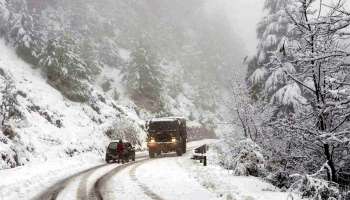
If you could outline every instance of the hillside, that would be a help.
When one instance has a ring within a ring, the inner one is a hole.
[[[144,120],[154,117],[175,115],[186,117],[195,127],[191,133],[191,138],[200,138],[199,134],[213,137],[218,129],[218,123],[226,113],[221,97],[230,90],[231,73],[227,73],[235,63],[239,63],[242,54],[232,54],[237,48],[242,46],[237,38],[225,15],[219,12],[210,12],[206,1],[190,0],[184,8],[180,1],[140,1],[136,2],[104,0],[100,2],[92,1],[60,1],[50,0],[44,1],[24,0],[0,1],[1,75],[1,97],[2,101],[0,135],[1,168],[15,167],[37,159],[45,159],[58,156],[70,156],[90,151],[102,154],[109,139],[125,138],[142,149],[145,136],[143,128]]]
[[[112,100],[105,96],[97,90],[93,93],[97,99],[89,104],[76,103],[71,101],[66,98],[58,91],[47,83],[38,70],[33,69],[16,55],[13,49],[5,45],[3,40],[0,41],[0,67],[1,95],[2,105],[6,104],[6,100],[12,97],[15,101],[13,104],[18,113],[17,115],[12,117],[1,137],[0,150],[1,157],[0,162],[0,168],[12,167],[36,160],[44,160],[52,158],[73,156],[85,152],[93,152],[101,154],[104,150],[109,138],[106,134],[107,130],[111,130],[115,127],[120,129],[118,133],[125,134],[127,121],[130,130],[137,131],[137,143],[141,144],[145,135],[141,127],[143,122],[136,114],[134,108],[125,106],[118,105]]]

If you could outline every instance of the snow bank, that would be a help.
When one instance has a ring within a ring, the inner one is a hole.
[[[302,177],[297,181],[293,184],[289,190],[299,194],[304,198],[306,198],[312,200],[333,200],[340,199],[340,192],[337,185],[334,183],[312,177],[307,175]]]
[[[260,176],[264,175],[265,171],[265,160],[261,152],[262,152],[259,146],[250,139],[243,139],[245,140],[231,141],[221,141],[214,146],[211,147],[213,148],[212,152],[215,152],[217,159],[217,163],[227,169],[233,170],[235,175],[246,176]]]
[[[208,166],[204,167],[201,163],[189,159],[185,159],[184,162],[180,163],[185,168],[189,170],[189,174],[193,177],[209,190],[215,193],[223,199],[228,200],[287,200],[289,194],[285,192],[281,192],[279,189],[272,185],[259,178],[250,176],[238,176],[234,175],[234,171],[225,169],[220,166],[217,152],[214,151],[211,145],[208,152]],[[294,196],[294,200],[298,200],[295,194]]]
[[[0,170],[0,175],[1,179],[0,184],[0,199],[15,200],[22,200],[31,199],[40,193],[45,191],[48,187],[74,174],[90,168],[94,166],[105,164],[103,160],[98,158],[93,154],[85,154],[85,155],[72,158],[57,159],[53,159],[47,162],[40,164],[34,163],[12,169]]]

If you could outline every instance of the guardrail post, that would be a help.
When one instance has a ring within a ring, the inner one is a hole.
[[[195,149],[194,150],[195,154],[191,159],[199,160],[201,164],[202,162],[203,164],[203,166],[207,166],[207,151],[209,147],[209,146],[205,144]],[[199,154],[201,155],[198,155]]]

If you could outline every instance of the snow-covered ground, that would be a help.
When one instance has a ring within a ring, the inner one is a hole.
[[[118,122],[122,123],[134,128],[138,133],[138,139],[142,142],[145,137],[145,133],[140,126],[145,122],[139,118],[134,109],[126,106],[120,105],[106,96],[102,101],[97,97],[105,94],[96,87],[93,92],[91,102],[87,103],[78,103],[70,101],[63,96],[60,92],[48,84],[41,74],[40,69],[35,69],[17,56],[12,48],[7,46],[4,41],[0,38],[0,68],[10,80],[6,80],[3,76],[0,75],[0,91],[11,81],[14,88],[10,92],[15,94],[18,101],[17,109],[21,112],[22,118],[8,122],[15,134],[15,137],[11,139],[4,137],[0,129],[0,169],[7,168],[30,163],[41,162],[55,158],[65,158],[88,152],[93,152],[97,155],[103,152],[109,140],[105,133],[109,129],[119,125]],[[99,110],[99,113],[90,105],[92,102]],[[0,93],[0,102],[2,99],[2,93]]]
[[[290,194],[285,192],[281,192],[279,189],[259,178],[251,176],[235,176],[232,171],[225,169],[218,165],[215,159],[215,155],[210,155],[211,151],[209,149],[208,156],[208,164],[205,168],[201,163],[189,159],[188,157],[182,160],[182,162],[178,162],[180,166],[188,170],[189,176],[194,178],[203,186],[223,199],[228,200],[287,200]],[[294,195],[294,200],[298,200],[298,197]]]
[[[52,186],[69,177],[88,169],[96,167],[100,167],[93,171],[89,176],[81,176],[70,182],[59,195],[57,199],[74,199],[77,195],[71,195],[73,191],[77,191],[80,183],[82,182],[86,182],[86,190],[89,190],[96,179],[100,177],[105,173],[118,166],[117,164],[105,165],[105,161],[103,160],[103,156],[98,156],[92,152],[87,154],[84,154],[70,158],[62,158],[50,159],[49,161],[38,163],[33,163],[23,166],[11,169],[0,170],[0,199],[12,200],[18,200],[23,199],[23,200],[35,198],[40,194],[44,192]],[[212,140],[206,140],[202,141],[189,143],[189,147],[197,146],[204,142],[209,142]],[[137,152],[136,157],[145,157],[148,152]],[[131,185],[126,185],[125,187],[132,189]],[[85,177],[86,177],[86,180],[81,180]]]
[[[119,198],[127,200],[146,199],[160,200],[164,199],[171,200],[186,200],[190,199],[209,200],[219,199],[226,200],[287,200],[289,194],[284,192],[280,192],[279,189],[260,179],[255,177],[247,177],[235,176],[230,172],[212,163],[208,163],[207,167],[202,166],[199,162],[190,159],[192,154],[191,151],[182,157],[178,157],[173,154],[169,154],[161,158],[149,160],[136,164],[126,168],[109,180],[106,184],[103,193],[105,199],[115,199]],[[212,141],[204,142],[200,141],[189,145],[195,146]]]
[[[50,189],[54,185],[69,177],[81,173],[81,175],[72,178],[57,195],[57,199],[94,199],[89,196],[89,191],[93,191],[97,180],[109,173],[111,173],[100,183],[99,188],[104,199],[113,199],[136,200],[140,199],[173,200],[186,200],[190,199],[211,200],[217,199],[224,200],[287,200],[288,194],[280,191],[270,184],[256,177],[245,177],[235,176],[230,172],[218,166],[209,160],[207,168],[203,166],[197,161],[191,160],[192,149],[201,145],[215,142],[215,140],[205,140],[201,141],[188,143],[189,152],[181,157],[177,157],[176,154],[168,154],[156,159],[146,159],[147,152],[140,152],[136,154],[138,158],[136,163],[130,163],[124,167],[119,164],[115,164],[105,165],[104,161],[94,154],[81,156],[68,159],[58,159],[38,164],[32,164],[12,169],[4,170],[0,170],[0,199],[12,200],[30,199],[34,198]],[[84,173],[80,172],[91,168],[95,169]]]
[[[85,153],[93,152],[97,155],[102,153],[109,141],[106,133],[111,130],[117,130],[121,133],[141,144],[139,148],[145,148],[144,142],[146,134],[142,127],[145,120],[153,116],[150,113],[137,107],[127,95],[121,79],[120,71],[106,66],[101,74],[100,78],[92,88],[91,100],[86,103],[73,102],[64,97],[61,93],[49,84],[43,76],[41,70],[30,65],[18,57],[13,48],[6,45],[4,41],[0,38],[0,91],[4,90],[6,84],[12,82],[13,87],[11,91],[18,101],[17,109],[21,112],[21,119],[11,120],[8,124],[16,135],[11,139],[0,132],[0,169],[4,169],[32,163],[38,163],[55,158],[67,158]],[[173,114],[188,116],[192,114],[200,118],[199,113],[205,116],[210,116],[211,114],[199,111],[187,97],[181,95],[175,100],[167,97],[167,106]],[[119,100],[113,99],[113,89],[106,93],[99,85],[106,80],[111,80],[111,87],[117,90],[120,94]],[[186,92],[190,93],[191,89],[188,85]],[[1,91],[0,101],[4,98]],[[130,134],[130,130],[134,132],[134,136]],[[3,71],[8,80],[2,75]]]
[[[0,200],[25,200],[33,198],[40,193],[45,191],[45,190],[59,181],[63,179],[73,175],[79,172],[90,168],[96,166],[105,164],[101,158],[97,158],[95,154],[86,154],[79,157],[60,159],[53,159],[49,161],[40,163],[34,163],[12,169],[0,170]]]

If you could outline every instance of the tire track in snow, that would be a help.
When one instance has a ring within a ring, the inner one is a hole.
[[[168,155],[159,157],[160,158],[152,159],[148,159],[133,166],[133,167],[129,172],[129,176],[130,174],[131,180],[132,180],[137,183],[137,184],[147,196],[154,200],[166,200],[164,199],[154,192],[146,185],[144,184],[140,181],[139,180],[136,175],[136,169],[147,161],[150,161],[163,158],[177,157],[177,155],[175,154],[172,155]],[[196,147],[190,147],[186,150],[187,152],[183,155],[187,154],[192,151]]]
[[[58,195],[65,187],[69,182],[78,177],[86,173],[94,171],[105,166],[106,166],[106,164],[102,164],[85,170],[76,174],[70,176],[58,182],[52,186],[50,187],[45,191],[34,198],[32,199],[39,200],[55,200],[58,196]]]
[[[95,196],[90,196],[91,191],[90,193],[88,190],[88,180],[91,175],[96,171],[94,170],[90,172],[89,172],[84,175],[80,181],[79,186],[77,193],[77,199],[80,200],[84,200],[91,199]]]
[[[147,186],[139,181],[136,176],[136,169],[141,165],[145,163],[145,161],[137,164],[130,170],[129,174],[132,180],[137,183],[137,184],[147,196],[154,200],[164,200],[164,199],[155,193]],[[148,161],[150,161],[149,159]]]
[[[108,166],[108,164],[104,164],[89,168],[80,172],[67,177],[56,183],[47,189],[43,192],[34,197],[33,200],[56,200],[61,192],[68,186],[68,184],[74,181],[79,178],[81,179],[79,185],[76,195],[77,200],[103,200],[103,197],[100,191],[102,181],[109,178],[123,169],[127,167],[140,161],[129,163],[122,165],[116,167],[108,171],[101,176],[97,178],[93,185],[92,189],[88,192],[88,180],[91,175],[98,170],[104,167]],[[140,159],[148,157],[143,155],[136,158]]]
[[[129,163],[121,165],[117,167],[100,177],[94,184],[94,186],[89,196],[90,197],[90,195],[94,196],[96,198],[89,198],[89,199],[90,200],[103,200],[103,194],[101,191],[101,190],[106,183],[115,175],[119,172],[128,167],[132,165],[137,165],[138,163],[142,163],[149,160],[148,156],[141,156],[137,158],[141,160],[139,160]]]
[[[147,155],[142,155],[137,157],[137,159],[141,159],[134,162],[128,163],[123,165],[117,166],[111,170],[106,173],[102,175],[94,181],[92,189],[88,190],[88,180],[91,175],[99,169],[108,165],[109,164],[104,164],[93,167],[78,173],[70,176],[58,182],[37,196],[34,200],[56,200],[61,191],[63,191],[70,182],[81,176],[83,176],[80,181],[76,195],[77,199],[81,200],[103,200],[103,193],[101,193],[101,190],[106,183],[115,175],[122,170],[132,165],[136,165],[129,171],[130,179],[135,182],[147,196],[154,200],[164,200],[164,199],[152,191],[149,187],[142,183],[138,180],[135,173],[137,168],[143,164],[148,161],[154,160],[156,159],[149,159]],[[187,152],[195,148],[194,147],[190,148],[187,148]]]

